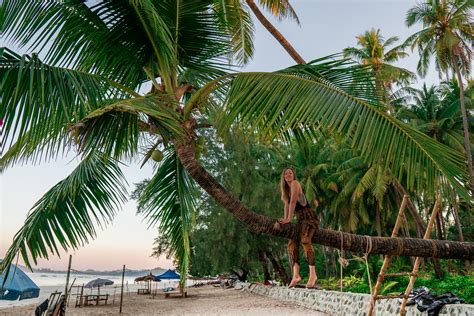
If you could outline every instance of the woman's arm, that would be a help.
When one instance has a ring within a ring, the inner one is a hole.
[[[288,220],[288,215],[289,205],[288,201],[284,201],[285,206],[284,207],[284,217],[279,219],[278,222],[282,224],[290,223],[291,219]]]
[[[279,222],[281,224],[285,224],[290,223],[293,217],[296,204],[298,198],[299,190],[301,190],[300,183],[299,185],[298,181],[294,180],[291,184],[290,190],[291,192],[291,198],[289,204],[286,200],[285,203],[285,208],[284,215],[285,215],[284,219],[280,219]]]
[[[296,205],[296,204],[298,200],[299,191],[301,190],[301,187],[298,181],[295,180],[291,182],[291,188],[290,186],[291,193],[291,197],[288,210],[288,218],[290,222],[293,217],[294,213]]]

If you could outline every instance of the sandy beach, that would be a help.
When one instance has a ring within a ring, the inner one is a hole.
[[[183,298],[177,297],[165,298],[163,294],[154,298],[148,295],[137,295],[136,293],[125,295],[122,310],[122,315],[243,315],[263,315],[271,313],[273,315],[326,315],[290,303],[248,293],[240,290],[230,289],[223,289],[210,286],[206,286],[201,288],[192,288],[188,289],[188,298]],[[72,302],[67,310],[67,315],[119,315],[119,304],[117,300],[114,304],[76,308]],[[28,305],[10,308],[0,309],[0,315],[34,315],[35,305]]]

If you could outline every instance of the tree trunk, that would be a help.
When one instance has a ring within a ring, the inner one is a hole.
[[[375,206],[375,217],[376,221],[375,225],[377,236],[380,237],[382,236],[381,217],[381,214],[380,209],[378,203],[376,203]]]
[[[332,275],[335,277],[337,277],[338,274],[337,263],[334,249],[333,247],[329,247],[330,251],[331,260],[332,268]]]
[[[291,280],[291,279],[283,265],[273,256],[271,252],[266,252],[265,254],[266,256],[269,260],[275,273],[278,274],[278,275],[284,284],[289,284]]]
[[[462,230],[462,227],[459,215],[459,205],[456,199],[455,199],[452,206],[453,206],[453,215],[458,232],[459,240],[462,242],[464,242],[464,238]]]
[[[270,280],[271,278],[270,273],[268,267],[268,263],[266,259],[263,251],[259,249],[257,252],[258,252],[258,258],[261,264],[264,277],[264,284],[267,284]]]
[[[328,278],[329,276],[329,266],[327,254],[327,247],[323,246],[322,247],[322,252],[324,259],[324,269],[325,277]]]
[[[257,6],[253,0],[246,0],[247,3],[252,11],[260,22],[268,31],[281,45],[298,64],[305,64],[306,62],[286,39],[271,23],[262,13]]]
[[[464,89],[461,74],[458,65],[458,55],[456,52],[454,55],[455,59],[453,63],[457,77],[458,82],[460,90],[460,100],[462,119],[463,123],[464,139],[464,143],[466,152],[466,156],[468,164],[469,173],[470,177],[469,182],[472,195],[474,195],[474,174],[472,158],[470,137],[468,123],[467,113],[465,105]]]
[[[455,199],[453,203],[453,215],[458,232],[459,240],[462,242],[464,242],[464,237],[463,235],[461,222],[459,214],[459,205],[457,200]],[[469,271],[470,269],[470,262],[469,260],[465,260],[464,262],[466,271]]]
[[[438,238],[440,240],[444,240],[444,236],[442,226],[441,216],[438,212],[436,219],[437,239]]]
[[[239,273],[239,272],[235,270],[231,270],[232,273],[236,275],[241,282],[246,282],[249,271],[243,268],[241,268],[239,269],[243,272]]]
[[[393,238],[364,236],[346,233],[325,229],[318,229],[314,234],[312,241],[318,244],[339,248],[342,244],[345,250],[364,254],[370,248],[369,254],[383,254],[395,256],[408,256],[431,257],[458,259],[474,259],[474,243],[465,243],[450,241],[424,240],[411,238]],[[299,239],[301,226],[293,224],[279,225],[276,219],[255,213],[246,206],[231,193],[225,190],[195,159],[194,141],[190,138],[184,138],[175,142],[176,152],[183,166],[191,177],[222,206],[239,220],[247,225],[251,231],[258,233],[265,233],[284,238]],[[184,123],[189,126],[189,122]]]
[[[410,197],[410,199],[408,199],[407,207],[415,222],[416,226],[417,234],[418,238],[423,238],[424,233],[425,229],[423,220],[419,214],[413,202]],[[404,195],[408,195],[404,188],[401,184],[397,179],[394,179],[393,182],[392,182],[396,190],[400,197],[400,199],[402,199]]]

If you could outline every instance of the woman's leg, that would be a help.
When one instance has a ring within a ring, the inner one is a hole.
[[[301,243],[297,242],[299,241],[291,240],[291,238],[288,244],[288,249],[290,261],[291,266],[292,264],[292,268],[293,274],[292,279],[289,285],[289,288],[291,288],[298,284],[301,280],[301,277],[299,273],[300,267],[299,245]]]
[[[308,262],[309,266],[309,273],[310,271],[308,282],[306,286],[308,288],[313,288],[317,280],[317,276],[315,266],[314,253],[314,249],[312,243],[312,238],[317,228],[317,226],[310,223],[305,222],[302,227],[302,231],[301,240],[303,247],[305,256]]]

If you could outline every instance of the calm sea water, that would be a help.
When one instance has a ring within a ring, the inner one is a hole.
[[[49,297],[54,291],[60,291],[64,293],[66,281],[66,274],[44,273],[27,273],[28,275],[40,288],[40,295],[38,298],[22,300],[23,301],[4,301],[0,300],[0,310],[7,307],[18,306],[33,304],[39,304]],[[92,280],[98,278],[108,279],[114,282],[113,286],[100,287],[100,293],[103,294],[107,293],[117,298],[120,294],[122,281],[122,276],[92,275],[87,275],[71,272],[69,283],[69,288],[74,281],[74,285],[83,285]],[[124,282],[124,292],[136,292],[137,289],[147,287],[144,283],[139,284],[134,282],[135,277],[125,275]],[[171,280],[170,281],[152,282],[151,285],[152,289],[161,289],[165,287],[177,287],[177,281]],[[97,288],[93,289],[84,289],[84,293],[97,293]],[[74,287],[71,291],[73,295],[77,293],[78,289]],[[188,281],[188,285],[190,285],[190,281]]]
[[[64,287],[66,282],[66,274],[44,273],[27,273],[30,278],[40,287],[45,286],[60,286]],[[78,274],[71,271],[69,282],[70,286],[74,280],[74,285],[80,285],[85,284],[94,279],[99,278],[108,279],[114,281],[114,285],[120,285],[122,280],[122,276],[95,275]],[[133,284],[136,277],[127,277],[125,274],[124,283]]]

